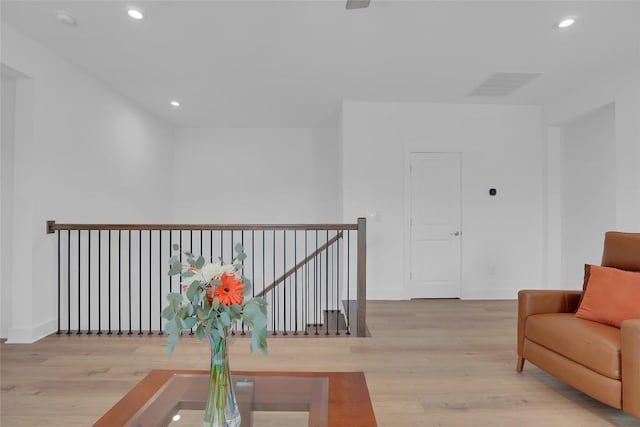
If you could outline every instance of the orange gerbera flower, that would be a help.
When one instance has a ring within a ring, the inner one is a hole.
[[[220,278],[221,284],[214,287],[213,295],[211,295],[211,287],[208,287],[207,291],[207,295],[209,302],[213,301],[214,297],[217,297],[220,303],[230,306],[234,304],[241,304],[243,301],[244,283],[233,274],[224,273]]]

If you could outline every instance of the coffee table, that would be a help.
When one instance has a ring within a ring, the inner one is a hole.
[[[233,371],[232,376],[242,417],[242,427],[267,427],[271,426],[294,427],[377,427],[364,375],[362,372],[261,372]],[[105,427],[124,426],[128,427],[187,426],[200,426],[203,417],[208,380],[208,371],[166,370],[153,370],[130,390],[123,398],[95,423],[93,427]]]

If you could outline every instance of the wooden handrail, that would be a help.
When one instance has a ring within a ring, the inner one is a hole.
[[[283,230],[357,230],[357,224],[58,224],[51,220],[47,222],[47,234],[52,234],[58,230],[207,230],[220,231]]]
[[[262,297],[281,283],[285,281],[288,277],[292,275],[299,269],[306,264],[320,253],[325,250],[330,246],[334,244],[337,240],[343,237],[342,230],[332,238],[325,243],[308,256],[286,272],[269,285],[262,291],[255,295],[257,297]]]

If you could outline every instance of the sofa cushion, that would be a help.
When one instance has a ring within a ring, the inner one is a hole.
[[[575,317],[573,313],[551,313],[532,315],[527,318],[525,328],[525,336],[530,340],[594,371],[613,379],[620,379],[620,346],[621,336],[618,328]]]
[[[577,317],[619,327],[624,320],[633,319],[640,319],[640,272],[631,272],[613,268],[591,265],[585,291],[576,314]]]

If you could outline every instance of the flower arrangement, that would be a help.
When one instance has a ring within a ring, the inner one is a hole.
[[[167,352],[172,353],[183,331],[195,329],[195,335],[200,340],[208,336],[211,347],[211,361],[204,419],[203,426],[218,427],[239,427],[241,419],[235,395],[228,360],[227,338],[230,330],[236,321],[241,321],[252,329],[251,338],[251,350],[267,353],[266,308],[266,300],[257,297],[249,298],[251,291],[251,282],[241,274],[242,263],[246,257],[242,245],[235,245],[236,255],[230,264],[218,263],[207,263],[202,255],[197,257],[189,252],[181,252],[186,260],[186,264],[182,263],[180,254],[171,257],[169,275],[180,275],[182,279],[182,293],[171,292],[166,296],[169,304],[161,313],[167,321],[165,329],[168,339]],[[179,251],[179,246],[174,244],[173,249]]]
[[[171,257],[169,275],[181,275],[183,293],[172,292],[167,295],[168,305],[162,312],[162,317],[168,321],[165,328],[168,338],[167,352],[172,353],[183,331],[195,329],[195,335],[199,340],[216,333],[221,337],[226,336],[233,321],[240,320],[252,329],[251,350],[267,353],[266,308],[267,302],[262,298],[248,297],[251,293],[251,282],[240,274],[242,262],[246,257],[242,244],[235,245],[236,255],[230,264],[218,263],[207,263],[202,255],[197,258],[191,252],[183,252],[186,264],[181,262],[178,254]],[[174,244],[173,251],[180,251],[180,247]]]

